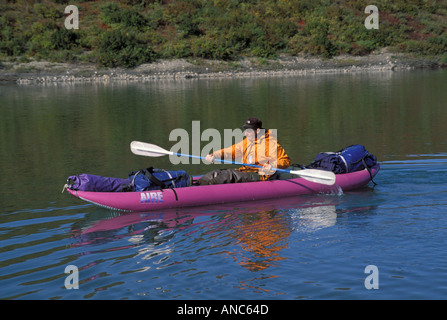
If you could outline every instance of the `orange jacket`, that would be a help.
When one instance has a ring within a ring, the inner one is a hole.
[[[250,142],[246,138],[239,142],[231,146],[214,152],[213,156],[217,159],[234,160],[242,158],[243,163],[253,164],[262,166],[266,163],[270,164],[274,168],[284,169],[290,166],[291,161],[283,148],[279,143],[275,137],[271,135],[271,131],[270,130],[255,139],[256,140]],[[247,166],[243,166],[238,169],[244,172],[257,172],[261,169]],[[261,174],[261,180],[267,180],[271,175]]]

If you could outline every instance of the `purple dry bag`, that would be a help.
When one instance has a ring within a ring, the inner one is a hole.
[[[67,187],[73,190],[84,191],[107,192],[117,192],[126,191],[125,188],[132,182],[128,179],[114,178],[88,174],[81,174],[79,175],[69,176],[67,180]]]

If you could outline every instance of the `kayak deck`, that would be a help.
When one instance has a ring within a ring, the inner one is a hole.
[[[308,194],[329,193],[337,193],[357,189],[366,185],[374,178],[380,169],[380,165],[376,164],[371,170],[371,175],[366,169],[350,173],[336,175],[336,183],[331,186],[308,181],[302,178],[227,184],[195,186],[180,188],[135,192],[99,192],[67,190],[70,194],[80,199],[108,209],[128,212],[160,210],[172,208],[201,206],[213,204],[250,201],[265,199],[282,198]]]

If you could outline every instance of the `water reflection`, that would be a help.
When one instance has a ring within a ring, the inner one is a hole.
[[[285,259],[281,254],[282,249],[287,248],[289,235],[291,231],[287,216],[278,210],[275,209],[271,210],[263,210],[253,214],[241,212],[238,224],[234,226],[232,233],[237,245],[242,249],[227,253],[233,256],[235,262],[251,271],[260,271],[274,265],[278,261]]]
[[[165,261],[170,260],[165,267],[185,262],[181,259],[200,259],[202,250],[228,258],[249,271],[261,271],[276,265],[286,258],[281,252],[288,247],[291,233],[307,233],[330,227],[336,224],[337,216],[336,206],[341,196],[335,195],[308,196],[246,204],[215,208],[197,209],[169,210],[161,212],[151,212],[119,213],[103,209],[99,209],[87,214],[85,219],[72,225],[72,237],[77,240],[72,247],[84,247],[83,255],[95,252],[108,252],[134,248],[133,257],[142,260],[152,260],[161,267]],[[148,270],[151,266],[145,265],[140,271]]]
[[[138,212],[125,214],[104,209],[99,208],[96,210],[87,214],[85,219],[80,222],[75,223],[72,227],[72,236],[77,239],[76,246],[92,245],[105,243],[124,238],[129,238],[128,241],[136,245],[141,243],[160,242],[164,242],[168,239],[159,235],[164,230],[168,230],[176,228],[181,228],[183,224],[189,224],[193,222],[193,217],[187,215],[179,217],[176,211],[166,212],[150,212],[144,213]]]
[[[336,224],[337,217],[337,213],[335,205],[330,205],[324,206],[309,207],[292,210],[290,213],[292,222],[292,228],[294,231],[305,232],[313,232],[320,229],[330,227]]]

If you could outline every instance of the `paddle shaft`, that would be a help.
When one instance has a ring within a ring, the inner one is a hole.
[[[217,161],[226,164],[230,164],[248,166],[258,168],[264,168],[261,166],[253,164],[249,164],[235,161],[231,161],[222,159],[216,159],[216,158],[212,161]],[[204,157],[193,155],[189,155],[178,153],[171,152],[169,153],[176,156],[193,158],[205,160],[207,159]],[[291,170],[282,169],[278,168],[273,168],[272,166],[272,170],[278,171],[280,172],[291,173]]]

